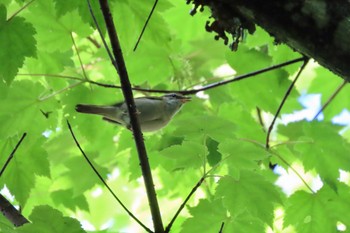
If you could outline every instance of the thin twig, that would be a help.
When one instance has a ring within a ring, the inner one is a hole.
[[[303,57],[303,63],[297,74],[295,78],[289,87],[280,104],[275,115],[274,116],[273,120],[270,125],[268,129],[265,146],[268,150],[269,148],[269,142],[271,133],[278,116],[285,102],[293,88],[296,82],[300,76],[302,72],[306,66],[309,60],[309,58],[305,57]]]
[[[230,156],[228,156],[224,158],[214,166],[211,169],[205,173],[203,175],[200,179],[192,189],[184,201],[180,206],[179,208],[172,219],[171,220],[165,230],[165,233],[171,232],[170,231],[172,226],[178,216],[184,208],[186,204],[191,197],[197,190],[201,185],[206,178],[211,177],[210,173],[214,171],[216,168],[220,166],[220,164]],[[218,177],[217,175],[216,177]]]
[[[6,20],[9,22],[10,21],[22,11],[35,1],[36,0],[33,0],[29,2],[22,7],[18,10]]]
[[[99,49],[101,46],[97,41],[98,40],[96,40],[90,36],[87,37],[87,38],[95,47]]]
[[[4,196],[0,194],[0,210],[2,213],[14,226],[18,227],[24,225],[25,223],[29,223],[29,222],[20,212],[20,211],[15,208]]]
[[[234,82],[254,76],[273,70],[286,66],[302,61],[303,61],[306,59],[303,57],[295,59],[286,62],[266,68],[256,71],[252,72],[242,75],[236,77],[232,79],[221,81],[215,83],[209,84],[201,88],[197,89],[182,91],[178,92],[185,95],[196,94],[197,92],[204,91],[210,89],[227,84],[228,83]]]
[[[271,148],[285,145],[292,145],[299,144],[314,143],[314,141],[312,140],[308,140],[310,141],[288,141],[277,143],[269,147]]]
[[[87,0],[89,10],[92,17],[97,30],[99,34],[103,44],[111,61],[112,61],[113,65],[115,64],[115,60],[112,54],[112,53],[109,48],[105,39],[104,38],[103,34],[99,25],[96,18],[91,5],[90,0]]]
[[[70,132],[73,138],[75,143],[82,154],[89,165],[93,170],[97,176],[103,184],[105,186],[115,199],[122,207],[128,214],[128,215],[136,221],[140,226],[146,230],[146,231],[151,233],[152,231],[147,227],[130,211],[129,210],[117,196],[109,186],[95,167],[85,153],[81,147],[77,139],[76,138],[71,126],[68,120],[67,119],[67,124]]]
[[[77,82],[66,87],[54,92],[51,94],[43,97],[38,100],[41,102],[46,101],[46,100],[51,98],[54,97],[54,96],[64,92],[73,88],[76,86],[80,85],[85,82],[83,81],[79,81],[81,82]]]
[[[85,71],[80,54],[74,39],[73,34],[74,33],[70,33],[73,45],[76,51],[80,65],[81,69],[83,73],[83,77],[87,80],[88,80],[88,78]]]
[[[109,5],[107,0],[99,0],[100,6],[105,20],[106,26],[112,47],[114,59],[111,61],[115,67],[119,75],[120,81],[122,88],[123,93],[128,110],[132,130],[137,150],[147,195],[151,213],[153,222],[154,230],[157,233],[163,233],[164,229],[158,202],[155,190],[153,179],[145,145],[143,140],[143,136],[141,130],[138,118],[138,112],[137,112],[130,82],[120,44],[116,29],[114,24],[112,15],[110,11]]]
[[[146,21],[139,36],[137,41],[134,47],[133,51],[135,52],[141,39],[148,24],[151,17],[152,16],[156,6],[158,2],[158,0],[155,0],[155,1],[150,12]]]
[[[194,187],[192,189],[178,209],[173,217],[167,226],[165,230],[165,233],[171,232],[170,231],[172,226],[176,219],[180,213],[184,208],[187,203],[192,196],[201,185],[205,179],[207,174],[204,174]]]
[[[331,102],[331,101],[335,99],[335,98],[345,86],[348,82],[347,80],[344,80],[342,84],[339,86],[338,87],[335,91],[329,98],[317,113],[313,119],[313,120],[317,119],[317,118],[326,108]]]
[[[72,76],[63,75],[51,74],[31,74],[21,73],[16,75],[21,76],[40,76],[53,77],[65,79],[77,80],[81,81],[85,81],[84,79]],[[88,79],[87,81],[89,81]]]
[[[0,173],[0,177],[1,177],[6,168],[14,156],[15,153],[22,142],[26,136],[28,134],[24,133],[23,133],[22,137],[20,139],[11,153],[8,158],[1,170]]]
[[[258,120],[259,120],[259,124],[261,125],[263,131],[265,132],[266,131],[264,122],[263,121],[261,113],[261,109],[258,107],[256,107]]]

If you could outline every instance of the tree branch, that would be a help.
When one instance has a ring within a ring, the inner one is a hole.
[[[274,116],[273,120],[270,125],[268,129],[266,140],[266,148],[269,149],[270,145],[269,146],[270,136],[276,120],[285,102],[293,88],[296,82],[307,64],[309,60],[309,58],[304,57],[304,61],[295,78],[289,87],[279,106],[275,115]]]
[[[350,18],[350,2],[346,0],[330,1],[308,0],[263,1],[259,0],[237,0],[233,1],[227,0],[187,0],[188,3],[193,2],[195,9],[206,4],[211,9],[215,27],[210,27],[211,31],[216,31],[219,37],[228,40],[226,33],[230,34],[234,37],[237,28],[242,27],[252,33],[255,31],[255,24],[259,25],[275,38],[278,43],[285,43],[295,50],[309,57],[314,59],[323,66],[341,76],[346,80],[350,81],[350,70],[348,62],[350,59],[350,46],[349,39],[350,24],[348,19]],[[236,25],[238,21],[241,25]]]
[[[115,60],[114,65],[119,75],[125,101],[127,106],[135,141],[138,154],[143,177],[145,184],[146,190],[151,212],[155,233],[163,233],[164,229],[161,217],[160,211],[156,194],[150,166],[141,130],[139,123],[131,86],[128,75],[121,48],[113,20],[107,0],[99,0],[99,1],[104,18],[111,43]]]

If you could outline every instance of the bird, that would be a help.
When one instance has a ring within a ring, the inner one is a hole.
[[[160,97],[140,97],[134,99],[141,129],[144,132],[151,132],[156,131],[166,126],[175,115],[181,108],[183,104],[191,100],[191,98],[178,93],[170,93],[164,95]],[[131,125],[127,107],[126,103],[124,101],[111,105],[97,105],[81,104],[77,104],[75,108],[77,112],[81,113],[102,115],[104,117],[102,119],[112,123],[114,123],[122,125],[131,131]]]

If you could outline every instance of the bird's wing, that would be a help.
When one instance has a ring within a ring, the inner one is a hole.
[[[143,98],[135,99],[135,102],[137,110],[140,115],[139,116],[139,120],[140,118],[142,122],[146,122],[156,120],[161,118],[163,114],[164,110],[164,103],[162,99],[154,97],[155,98],[150,98],[146,97],[148,98]]]

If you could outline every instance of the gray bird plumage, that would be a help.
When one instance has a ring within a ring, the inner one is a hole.
[[[167,94],[161,97],[145,97],[135,98],[135,103],[141,128],[145,132],[155,131],[160,129],[167,125],[175,114],[178,112],[184,103],[189,101],[191,97],[187,97],[180,94],[173,93]],[[129,116],[127,108],[125,102],[121,102],[113,105],[97,106],[99,105],[90,105],[80,104],[76,105],[76,111],[82,113],[102,115],[104,120],[115,123],[123,125],[129,129],[131,129]]]

